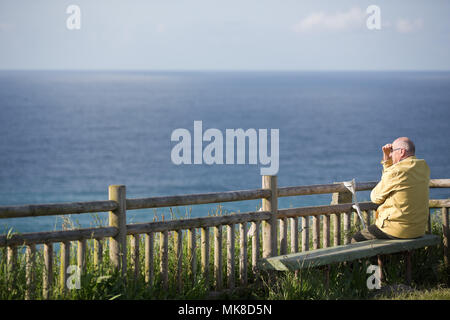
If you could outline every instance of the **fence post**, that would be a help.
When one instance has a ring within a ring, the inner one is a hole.
[[[207,227],[203,227],[201,230],[201,264],[202,270],[207,288],[209,289],[209,254],[210,250],[209,245],[210,235],[209,230],[211,230]]]
[[[15,282],[16,271],[17,259],[17,247],[15,246],[8,246],[7,249],[7,277],[8,287],[11,291],[13,282]]]
[[[93,260],[95,269],[96,268],[101,268],[102,264],[103,254],[103,242],[102,244],[103,239],[94,239],[94,255]]]
[[[332,194],[332,200],[331,204],[333,205],[347,203],[352,203],[352,193],[349,191],[346,191],[342,192],[336,192]],[[337,183],[339,182],[334,182]]]
[[[109,199],[118,202],[118,209],[109,212],[109,226],[118,228],[118,232],[116,236],[111,238],[109,243],[110,255],[110,259],[112,264],[117,270],[121,270],[123,276],[125,275],[127,266],[126,254],[127,252],[126,245],[127,247],[126,238],[126,189],[125,185],[109,185]]]
[[[222,235],[222,225],[219,225],[214,227],[214,267],[215,283],[215,287],[217,291],[222,290]]]
[[[448,209],[447,207],[443,207],[441,208],[442,216],[443,237],[444,261],[444,264],[447,269],[449,268],[450,253],[449,248],[449,238],[450,234],[449,227],[449,218]]]
[[[247,258],[248,260],[247,251],[247,224],[246,222],[239,224],[240,240],[240,252],[239,265],[240,283],[243,287],[247,285]]]
[[[192,283],[194,284],[196,280],[197,271],[197,267],[196,246],[196,228],[192,228],[188,230],[188,251],[190,263],[190,270],[189,270],[191,277]]]
[[[81,273],[83,274],[85,273],[86,265],[86,240],[85,239],[77,241],[77,264]]]
[[[271,197],[262,199],[262,211],[270,211],[272,214],[270,220],[263,220],[263,258],[271,257],[277,255],[277,220],[276,216],[278,212],[278,203],[277,180],[277,176],[262,176],[262,188],[271,190]]]
[[[71,244],[70,241],[66,241],[61,243],[60,248],[60,289],[62,294],[65,294],[66,290],[67,282],[67,268],[69,267],[70,263],[70,248]]]
[[[153,286],[154,262],[154,234],[155,233],[151,232],[146,234],[145,241],[145,281],[150,287]]]
[[[35,268],[36,250],[36,246],[35,244],[31,244],[26,247],[26,285],[25,300],[29,300],[33,298],[34,294],[35,284]]]
[[[342,192],[337,192],[332,194],[332,198],[331,205],[334,205],[346,203],[352,203],[352,193],[349,191]],[[341,229],[340,223],[341,224],[340,214],[333,215],[334,232],[339,234],[334,234],[334,245],[341,245],[340,233]],[[344,213],[344,233],[345,231],[349,232],[351,230],[347,230],[349,226],[347,225],[352,222],[345,219],[349,219],[348,213]],[[349,236],[348,234],[344,234],[344,239],[344,244],[350,243]],[[334,183],[339,183],[338,181]],[[351,210],[350,213],[351,216]],[[350,227],[351,229],[351,224]]]
[[[53,280],[53,244],[51,243],[45,243],[44,246],[44,259],[43,280],[43,299],[49,299],[51,292],[50,293]]]

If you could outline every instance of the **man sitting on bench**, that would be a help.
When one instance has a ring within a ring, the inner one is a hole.
[[[430,170],[425,160],[415,158],[415,144],[407,137],[400,137],[391,144],[387,144],[382,147],[383,155],[383,171],[381,180],[371,192],[371,201],[379,206],[376,213],[376,223],[354,234],[351,243],[368,240],[377,239],[402,239],[422,237],[425,234],[429,211],[429,184]]]

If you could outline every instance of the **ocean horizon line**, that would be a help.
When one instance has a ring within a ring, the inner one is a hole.
[[[446,70],[436,69],[391,69],[379,70],[363,69],[359,70],[345,69],[337,69],[339,70],[331,69],[295,69],[291,70],[283,69],[43,69],[0,69],[0,72],[75,72],[151,72],[195,72],[202,73],[217,72],[230,73],[234,72],[277,73],[298,73],[302,72],[307,73],[355,73],[359,72],[370,73],[415,73],[413,72],[422,73],[430,72],[437,73],[446,73],[450,72],[450,69]]]

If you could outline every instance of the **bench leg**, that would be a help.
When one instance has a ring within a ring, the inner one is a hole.
[[[405,253],[406,267],[406,281],[407,285],[409,285],[411,284],[412,276],[412,266],[411,259],[413,250],[410,251],[406,251]]]

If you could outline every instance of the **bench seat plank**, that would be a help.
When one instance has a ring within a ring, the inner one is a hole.
[[[353,244],[343,245],[309,251],[278,256],[262,259],[259,262],[259,267],[264,270],[290,271],[306,268],[359,259],[366,258],[382,254],[389,254],[416,249],[428,246],[437,245],[441,240],[440,236],[427,234],[422,237],[414,239],[388,240],[372,240],[360,242]]]

